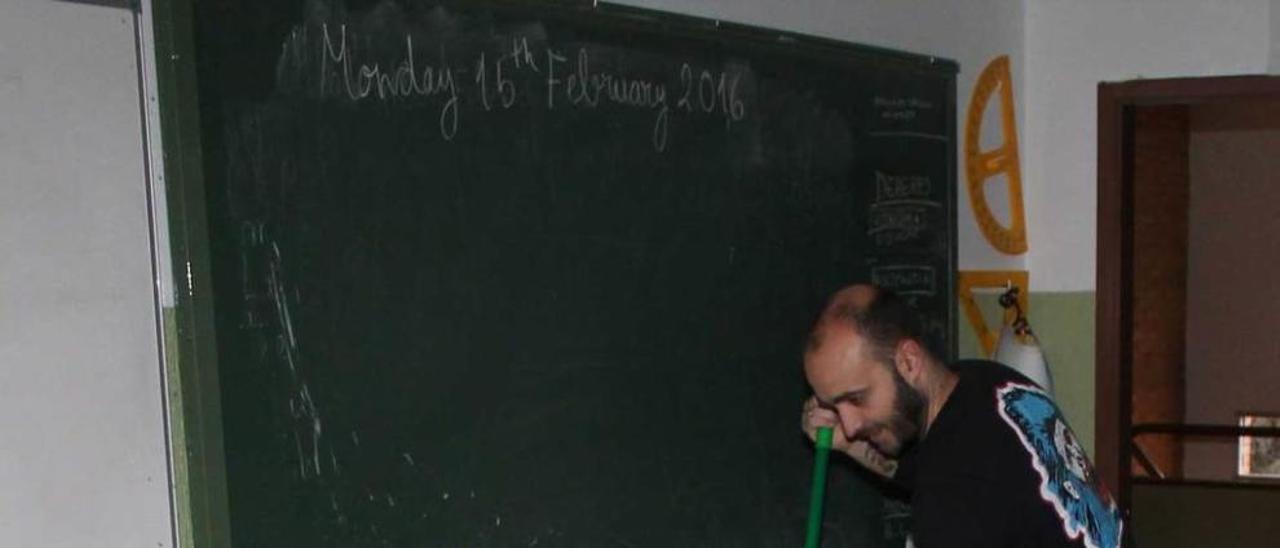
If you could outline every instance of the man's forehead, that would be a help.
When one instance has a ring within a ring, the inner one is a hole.
[[[856,357],[854,354],[860,349],[862,338],[854,327],[843,322],[837,321],[828,321],[819,326],[815,333],[817,345],[813,351],[824,355],[846,359]]]
[[[808,354],[805,360],[805,365],[811,380],[829,390],[836,391],[846,391],[853,385],[859,385],[868,381],[868,373],[873,369],[863,347],[862,339],[853,328],[845,327],[835,327],[828,331],[823,338],[821,346]]]

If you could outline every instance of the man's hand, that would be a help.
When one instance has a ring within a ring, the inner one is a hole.
[[[865,468],[885,478],[892,478],[897,469],[897,461],[883,454],[865,440],[849,440],[845,435],[840,425],[838,415],[835,411],[819,406],[816,397],[810,397],[803,405],[801,420],[801,429],[811,441],[815,441],[818,427],[829,427],[833,429],[832,448],[849,456]]]

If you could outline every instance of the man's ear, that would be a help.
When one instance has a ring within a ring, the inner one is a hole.
[[[926,359],[923,347],[916,340],[907,338],[899,341],[895,353],[895,366],[902,377],[910,383],[914,384],[918,382],[918,377],[923,374]]]

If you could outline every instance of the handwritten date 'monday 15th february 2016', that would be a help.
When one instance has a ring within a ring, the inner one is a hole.
[[[484,111],[512,108],[521,94],[535,93],[518,85],[531,79],[546,97],[544,103],[548,111],[563,107],[593,109],[606,105],[651,111],[655,117],[650,134],[655,151],[666,150],[669,122],[672,112],[722,116],[727,127],[746,118],[747,107],[739,92],[742,75],[696,68],[684,62],[675,71],[675,95],[665,81],[630,76],[593,67],[590,53],[586,47],[578,47],[573,55],[549,46],[536,54],[526,37],[512,37],[510,49],[493,54],[481,51],[473,60],[456,65],[450,64],[442,47],[438,64],[421,63],[416,59],[412,35],[404,34],[404,57],[384,65],[377,61],[356,62],[355,36],[348,34],[345,24],[334,29],[322,24],[320,96],[340,96],[356,102],[368,100],[389,101],[420,97],[439,101],[439,130],[444,140],[452,140],[460,128],[459,99],[464,93],[473,92]],[[475,85],[469,92],[463,87]]]

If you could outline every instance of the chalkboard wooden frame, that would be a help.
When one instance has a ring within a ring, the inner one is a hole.
[[[229,546],[231,538],[223,457],[217,337],[214,326],[210,246],[206,209],[201,128],[195,66],[195,0],[157,0],[152,4],[162,125],[173,279],[185,281],[172,314],[173,343],[164,350],[170,373],[170,414],[173,420],[172,449],[176,474],[175,503],[181,538],[189,546]],[[761,51],[782,51],[852,65],[872,63],[925,73],[948,73],[952,89],[946,109],[956,112],[954,89],[956,64],[952,61],[794,33],[606,3],[515,0],[486,0],[479,2],[445,1],[442,5],[459,7],[484,6],[618,29],[658,30],[676,36],[705,38]],[[949,140],[947,184],[953,189],[946,213],[950,230],[949,272],[956,272],[956,179],[955,116],[949,118],[946,132]],[[954,358],[956,315],[953,302],[946,318],[951,335],[946,353]],[[948,276],[947,294],[955,295],[954,276]]]
[[[171,262],[169,276],[176,281],[174,309],[165,311],[166,346],[163,350],[169,406],[169,424],[174,526],[181,545],[200,547],[226,547],[231,545],[222,434],[216,338],[214,327],[212,283],[201,142],[199,104],[195,66],[194,21],[194,0],[158,0],[148,3],[151,11],[141,16],[150,17],[154,30],[155,76],[162,142],[165,188]]]

